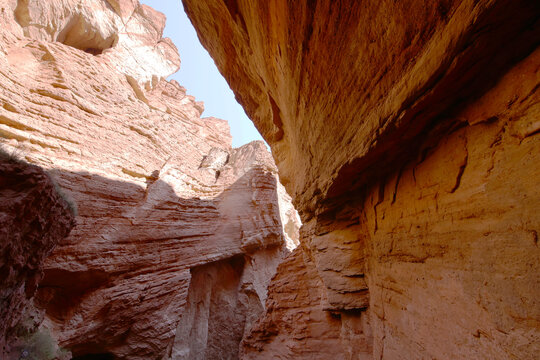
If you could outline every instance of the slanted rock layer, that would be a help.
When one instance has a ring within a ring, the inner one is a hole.
[[[35,166],[17,162],[0,163],[2,263],[0,346],[16,359],[8,344],[27,315],[76,358],[161,359],[243,358],[248,359],[448,359],[535,359],[540,350],[540,295],[538,234],[540,221],[539,165],[540,4],[533,0],[347,1],[182,1],[202,41],[270,146],[285,184],[300,211],[304,225],[298,235],[299,220],[277,176],[277,169],[263,142],[254,142],[233,150],[226,121],[200,117],[204,108],[177,83],[163,80],[178,68],[180,60],[173,43],[163,38],[164,16],[134,0],[0,0],[0,136],[6,150],[19,149],[25,160],[45,168],[66,195],[78,203],[77,225],[64,241],[74,222],[67,205],[57,194],[48,176]]]
[[[425,1],[211,1],[183,0],[184,6],[200,38],[245,109],[271,147],[281,177],[302,217],[301,248],[288,257],[271,284],[266,312],[243,342],[243,359],[289,358],[300,359],[535,359],[539,353],[540,305],[540,252],[537,242],[540,221],[539,160],[540,4],[536,1],[479,1],[457,0]]]
[[[177,82],[163,80],[179,67],[179,55],[169,39],[162,39],[165,16],[135,1],[74,0],[66,1],[2,0],[0,4],[0,133],[5,148],[19,150],[27,161],[46,168],[66,194],[78,204],[77,226],[44,262],[44,273],[33,305],[43,320],[41,327],[49,329],[54,338],[76,358],[91,354],[119,359],[202,359],[218,352],[229,358],[237,358],[242,335],[264,309],[267,286],[280,260],[298,241],[299,219],[277,177],[277,170],[264,142],[253,142],[237,149],[232,149],[228,123],[222,119],[202,118],[203,104],[195,101]],[[232,325],[239,327],[224,343],[220,343],[215,331]]]

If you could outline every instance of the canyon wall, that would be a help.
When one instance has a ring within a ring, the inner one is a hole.
[[[531,0],[505,1],[440,0],[436,1],[289,1],[183,0],[184,6],[200,38],[245,109],[271,147],[282,180],[302,217],[301,244],[280,266],[270,288],[265,312],[242,341],[242,359],[535,359],[540,351],[540,251],[537,244],[540,219],[539,161],[540,99],[540,3]]]
[[[17,343],[24,330],[20,323],[26,322],[27,308],[31,303],[43,274],[43,262],[53,249],[58,244],[67,236],[75,224],[73,209],[57,190],[57,186],[45,172],[37,166],[26,163],[17,158],[15,154],[11,154],[0,149],[0,230],[0,277],[2,281],[0,287],[0,357],[5,358],[11,344]]]
[[[75,358],[151,359],[205,359],[219,352],[228,358],[237,358],[241,336],[264,310],[267,286],[279,262],[298,242],[299,219],[278,179],[275,165],[263,142],[253,142],[233,150],[227,122],[216,118],[200,118],[204,108],[176,82],[164,80],[181,65],[178,52],[170,40],[162,38],[165,16],[135,1],[75,0],[61,1],[1,0],[0,7],[0,134],[5,149],[18,149],[25,160],[46,169],[63,191],[78,204],[77,224],[67,239],[57,246],[43,264],[44,274],[33,302],[33,313],[62,348],[69,350]],[[228,329],[232,324],[236,329],[221,343],[216,329]]]

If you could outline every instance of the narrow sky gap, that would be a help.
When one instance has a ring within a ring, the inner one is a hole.
[[[141,2],[167,15],[166,27],[164,33],[164,37],[170,37],[179,50],[181,61],[181,69],[169,78],[176,80],[187,89],[188,94],[195,96],[198,101],[203,101],[205,105],[205,110],[202,116],[212,116],[229,121],[233,138],[233,147],[238,147],[254,140],[263,140],[261,136],[236,100],[226,81],[219,72],[213,60],[202,46],[192,25],[184,11],[181,0],[142,0]]]

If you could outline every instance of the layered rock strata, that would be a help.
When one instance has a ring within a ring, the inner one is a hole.
[[[271,147],[280,175],[302,216],[301,246],[280,268],[271,287],[266,313],[243,340],[243,357],[251,359],[282,358],[328,359],[329,355],[322,344],[331,344],[334,359],[422,359],[429,358],[534,359],[539,352],[540,304],[538,231],[540,222],[539,147],[540,5],[535,1],[295,1],[182,1],[202,41],[245,109]]]
[[[162,38],[165,16],[135,1],[78,0],[58,1],[0,1],[0,134],[7,148],[19,148],[26,160],[46,168],[62,189],[78,203],[77,225],[66,240],[47,258],[35,303],[44,318],[42,328],[48,328],[62,347],[69,349],[75,358],[89,357],[123,359],[202,359],[218,352],[229,358],[237,358],[243,333],[264,309],[267,286],[282,256],[297,243],[299,220],[277,178],[277,170],[263,142],[254,142],[233,150],[227,121],[213,118],[201,118],[203,104],[195,101],[177,82],[162,79],[178,69],[181,60],[170,40]],[[214,330],[228,328],[231,323],[239,326],[226,342],[219,343]],[[237,304],[220,311],[222,304]],[[199,309],[198,299],[206,299]]]

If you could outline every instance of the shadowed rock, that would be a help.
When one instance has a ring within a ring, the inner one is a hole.
[[[384,1],[278,0],[262,1],[182,0],[199,37],[248,114],[269,144],[281,177],[302,217],[301,254],[287,260],[274,279],[265,316],[244,340],[243,359],[293,358],[302,359],[411,359],[438,358],[535,359],[539,351],[540,298],[538,233],[540,196],[536,180],[540,176],[538,145],[540,2],[529,0],[470,1],[466,0],[414,1]],[[317,291],[302,291],[315,281]]]

